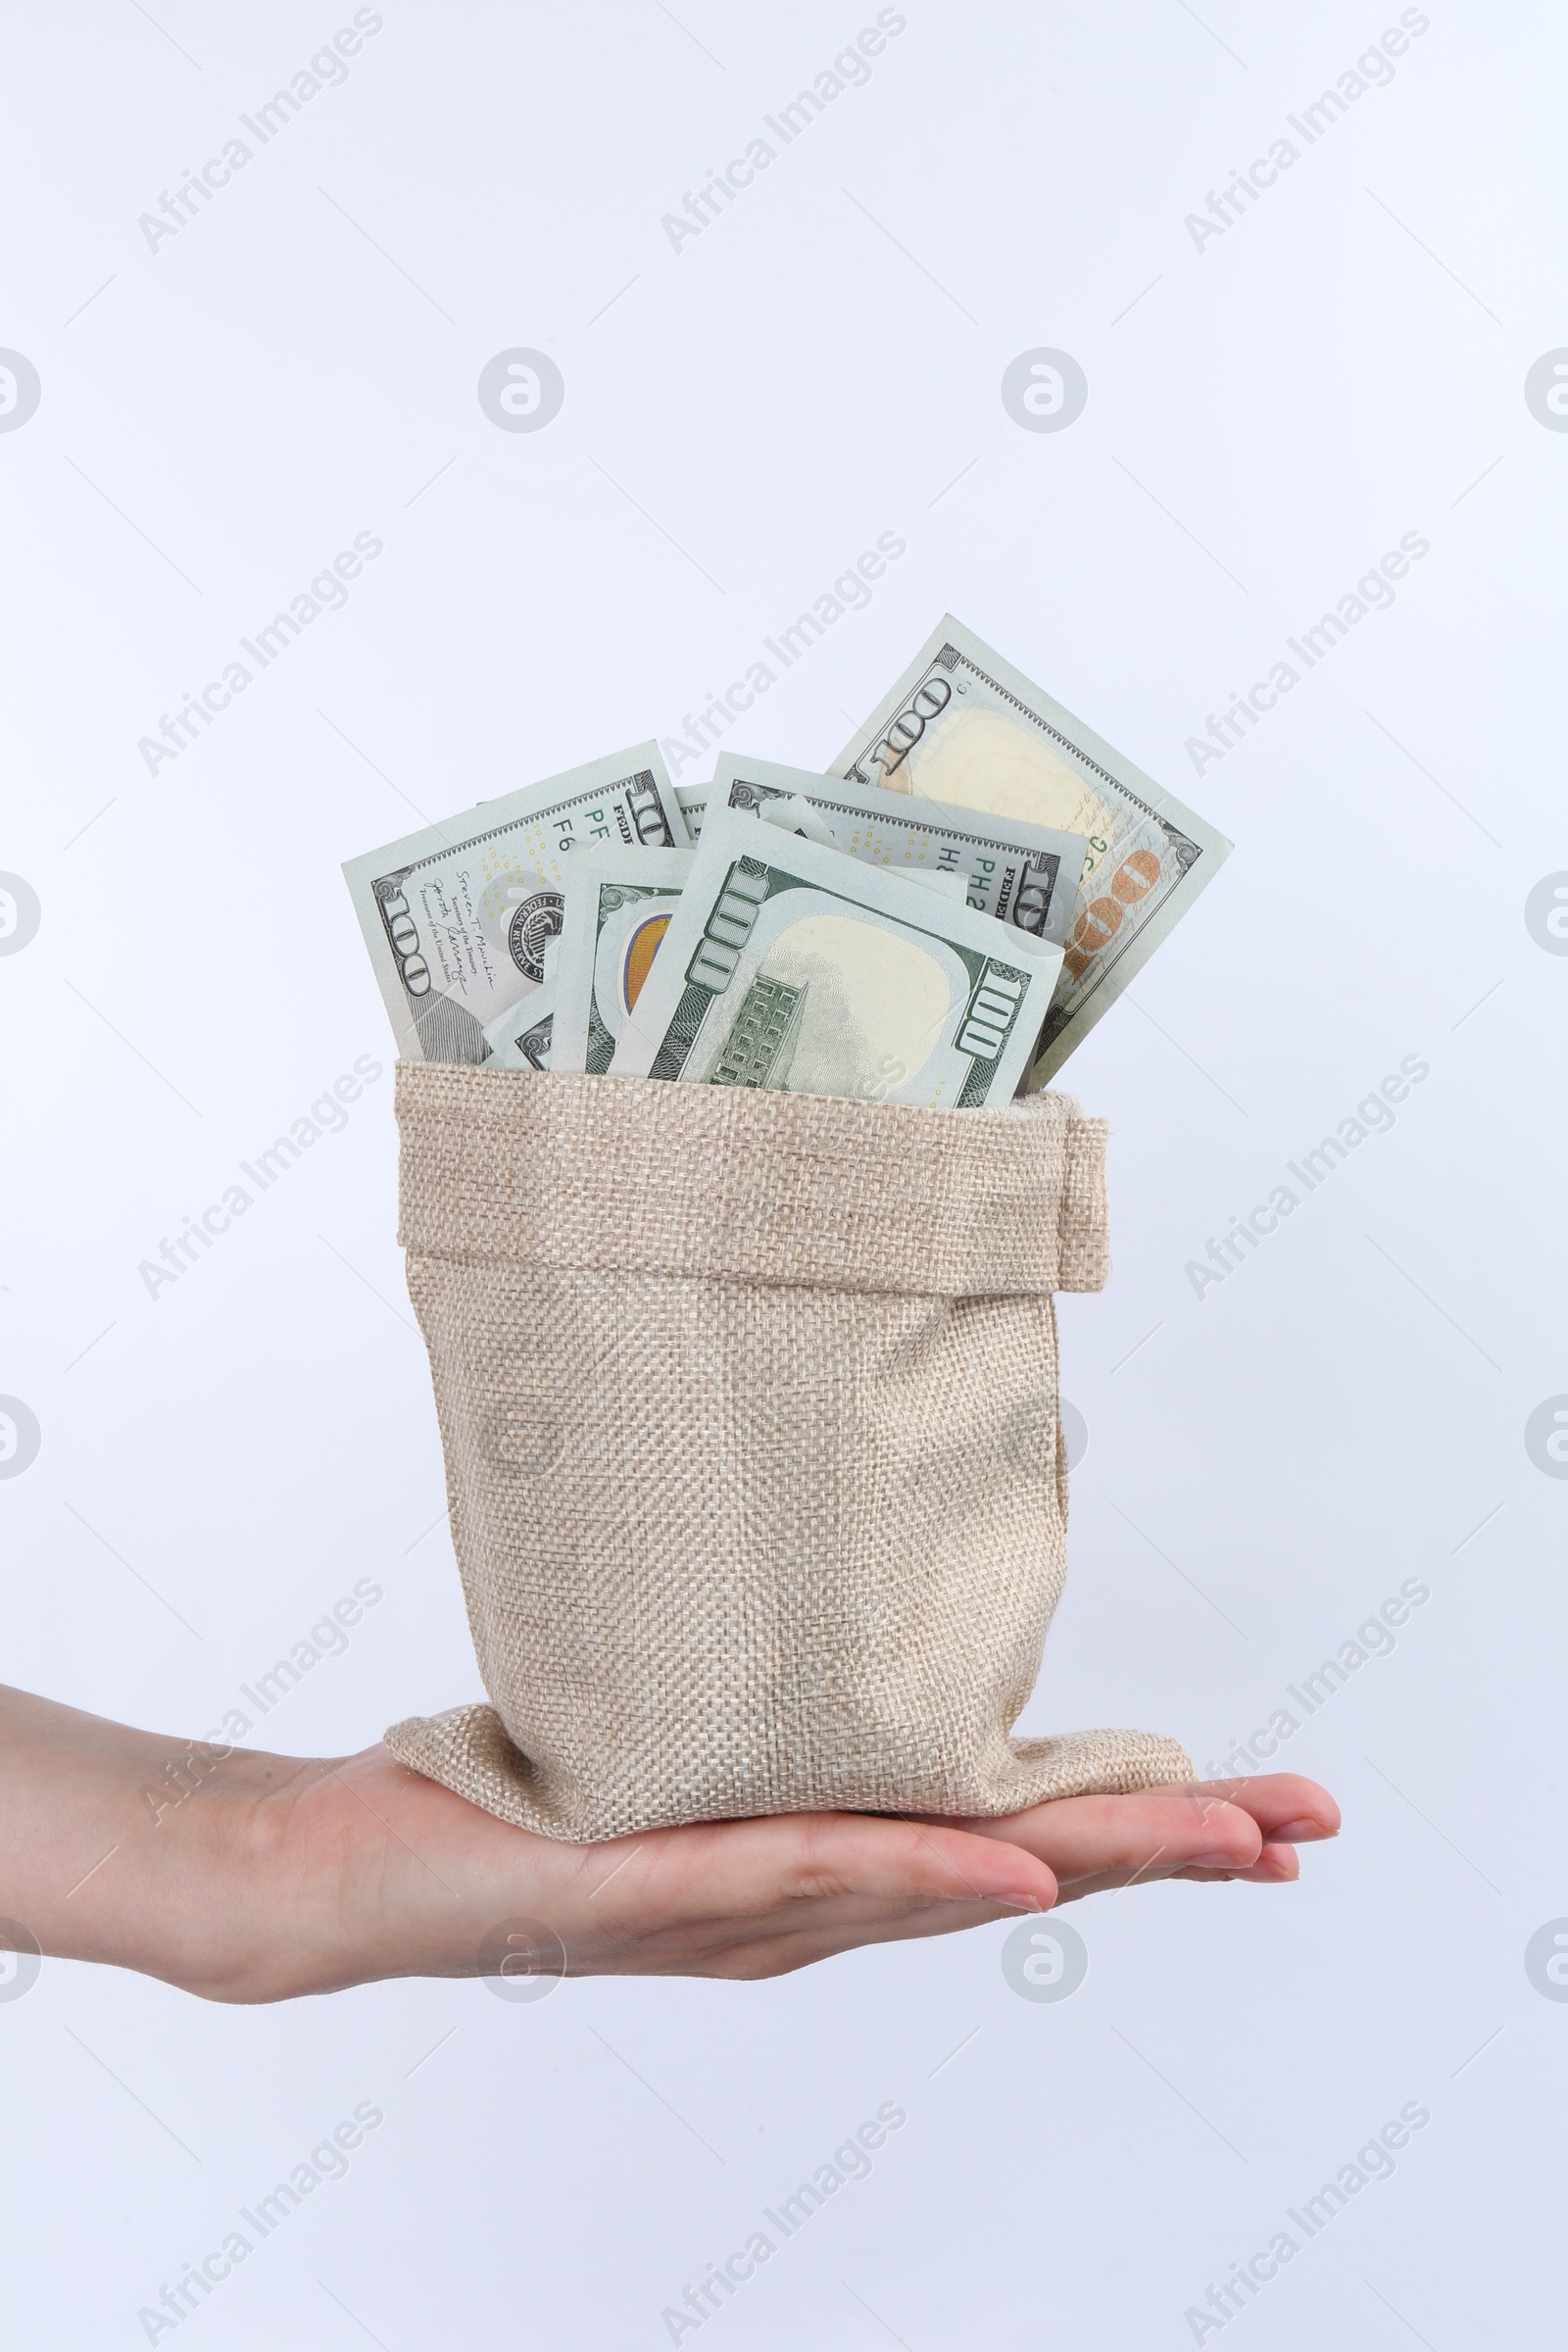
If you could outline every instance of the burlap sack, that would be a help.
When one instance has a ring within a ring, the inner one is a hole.
[[[674,1823],[818,1809],[998,1816],[1052,1795],[1136,1788],[1192,1776],[1174,1740],[1126,1730],[1008,1739],[1032,1687],[1065,1572],[1066,1463],[1056,1414],[1054,1291],[1098,1289],[1107,1274],[1102,1124],[1053,1093],[999,1111],[934,1111],[735,1088],[406,1063],[397,1070],[402,1245],[434,1377],[453,1536],[481,1674],[492,1702],[398,1723],[385,1736],[397,1757],[504,1819],[561,1839],[590,1841]]]

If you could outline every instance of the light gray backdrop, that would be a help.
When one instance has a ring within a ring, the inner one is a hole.
[[[886,533],[906,549],[725,738],[808,766],[827,760],[948,607],[1236,839],[1231,864],[1062,1077],[1113,1129],[1114,1280],[1065,1311],[1066,1386],[1089,1436],[1075,1483],[1071,1579],[1025,1729],[1126,1722],[1180,1734],[1206,1766],[1263,1728],[1343,1797],[1348,1831],[1291,1888],[1140,1888],[1070,1912],[1090,1966],[1071,1993],[1050,1941],[1003,1966],[1012,1929],[872,1952],[762,1987],[589,1981],[512,2006],[479,1984],[399,1984],[267,2012],[214,2009],[138,1978],[56,1962],[0,2012],[9,2332],[63,2352],[147,2342],[137,2314],[362,2101],[385,2121],[177,2331],[181,2346],[703,2345],[1367,2348],[1545,2342],[1568,1984],[1558,1730],[1568,1396],[1559,1208],[1568,849],[1558,727],[1568,374],[1559,10],[1523,5],[833,5],[251,6],[8,8],[1,404],[8,713],[0,912],[8,1121],[0,1460],[8,1677],[92,1710],[198,1737],[365,1578],[383,1594],[254,1737],[328,1753],[478,1690],[446,1537],[434,1414],[396,1252],[389,1038],[337,863],[418,821],[689,720]],[[884,2102],[906,2123],[699,2329],[661,2318]],[[343,1122],[168,1283],[139,1271],[364,1055],[381,1067]],[[362,535],[381,552],[265,669],[239,649]],[[503,430],[477,393],[487,363],[521,349],[555,362],[565,400],[542,426],[521,374]],[[1300,1203],[1218,1281],[1190,1270],[1280,1185]],[[1004,371],[1042,351],[1077,362],[1088,404],[1064,425],[1049,373],[1008,413]],[[253,678],[169,758],[140,747],[237,659]],[[1283,662],[1298,679],[1220,752],[1209,723]],[[685,201],[760,138],[774,154],[696,229]],[[1310,1193],[1287,1169],[1350,1120],[1365,1129]],[[1386,1121],[1356,1108],[1404,1064],[1425,1069]],[[1423,1592],[1389,1638],[1356,1632],[1407,1584]],[[1393,601],[1362,580],[1406,543]]]

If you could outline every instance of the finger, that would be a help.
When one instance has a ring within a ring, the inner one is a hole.
[[[1235,1876],[1252,1884],[1293,1884],[1299,1880],[1300,1860],[1295,1844],[1288,1842],[1265,1841],[1255,1864]]]
[[[1265,1838],[1295,1844],[1334,1837],[1341,1827],[1341,1811],[1331,1794],[1319,1785],[1301,1776],[1280,1773],[1240,1780],[1216,1780],[1190,1784],[1190,1793],[1200,1801],[1215,1799],[1240,1805],[1253,1816]]]
[[[1250,1883],[1264,1885],[1292,1883],[1299,1876],[1299,1859],[1293,1845],[1264,1845],[1255,1864],[1226,1869],[1191,1866],[1168,1868],[1161,1864],[1138,1873],[1112,1872],[1062,1882],[1058,1904],[1077,1900],[1096,1893],[1120,1890],[1130,1885],[1142,1886],[1165,1879],[1176,1879],[1201,1884]]]
[[[1189,1790],[1162,1788],[1122,1796],[1091,1796],[1057,1799],[991,1823],[969,1825],[977,1835],[1005,1838],[1049,1864],[1063,1886],[1091,1876],[1111,1885],[1131,1876],[1168,1876],[1188,1867],[1204,1867],[1226,1873],[1255,1864],[1263,1839],[1251,1813],[1214,1797],[1197,1803]]]
[[[1037,1856],[1006,1843],[953,1827],[847,1814],[805,1814],[654,1832],[604,1899],[634,1902],[642,1916],[674,1928],[756,1919],[842,1899],[870,1898],[893,1904],[921,1900],[994,1903],[1014,1911],[1043,1911],[1056,1899],[1055,1875]]]
[[[1206,1869],[1191,1869],[1172,1874],[1196,1881],[1214,1882],[1233,1880],[1256,1884],[1287,1884],[1298,1881],[1300,1865],[1298,1853],[1294,1843],[1264,1843],[1256,1863],[1247,1868],[1224,1872]]]
[[[866,1945],[952,1934],[1016,1915],[1014,1908],[966,1902],[944,1901],[901,1912],[887,1912],[852,1933],[841,1928],[804,1927],[785,1933],[770,1932],[759,1922],[755,1935],[709,1954],[692,1955],[670,1972],[749,1982],[787,1973]]]
[[[600,1943],[590,1957],[595,1973],[738,1973],[740,1956],[750,1947],[800,1940],[827,1950],[850,1949],[898,1936],[939,1934],[986,1920],[1020,1917],[1017,1905],[977,1902],[969,1898],[857,1896],[846,1895],[779,1905],[761,1912],[655,1923],[633,1914],[616,1939]]]

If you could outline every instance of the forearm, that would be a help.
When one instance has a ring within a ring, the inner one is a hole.
[[[242,1845],[255,1792],[312,1770],[291,1759],[219,1750],[122,1725],[0,1685],[0,1916],[25,1930],[46,1955],[108,1963],[139,1970],[199,1989],[220,1991],[245,1944],[245,1905],[235,1900],[244,1879]]]

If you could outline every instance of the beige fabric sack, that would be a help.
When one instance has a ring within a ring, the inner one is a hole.
[[[403,1242],[411,1294],[429,1351],[445,1456],[452,1532],[481,1674],[492,1702],[398,1723],[385,1736],[397,1757],[504,1819],[563,1840],[591,1841],[674,1823],[818,1809],[991,1816],[1060,1794],[1130,1790],[1193,1774],[1173,1740],[1122,1730],[1011,1740],[1064,1579],[1065,1459],[1057,1422],[1054,1291],[1099,1289],[1107,1275],[1103,1124],[1049,1092],[1003,1110],[941,1111],[714,1086],[405,1062],[397,1071]]]

